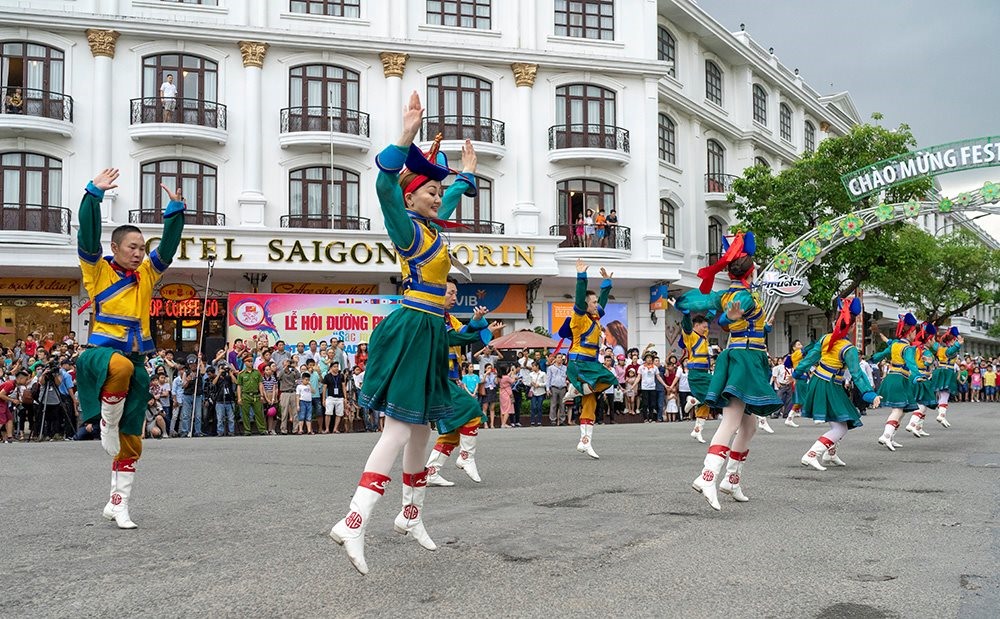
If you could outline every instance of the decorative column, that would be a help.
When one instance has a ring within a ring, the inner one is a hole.
[[[631,204],[627,212],[629,217],[621,224],[631,226],[633,256],[637,259],[650,260],[662,260],[663,238],[659,213],[660,187],[659,166],[637,165],[637,161],[658,161],[658,134],[649,131],[645,131],[640,134],[632,133],[633,163],[629,164],[632,169],[630,176],[634,177],[637,168],[643,172],[644,180],[643,203],[648,206],[636,212]],[[659,106],[659,77],[646,77],[644,83],[643,117],[647,120],[644,126],[658,126]],[[641,223],[643,228],[642,239],[644,248],[637,243],[640,231],[637,225]],[[642,149],[637,152],[635,149],[637,145]],[[618,213],[621,218],[623,209]]]
[[[262,91],[262,67],[269,44],[264,42],[239,41],[245,75],[245,96],[242,102],[245,111],[243,189],[238,201],[241,225],[264,226],[264,210],[267,201],[262,192],[262,113],[261,109]]]
[[[513,212],[515,234],[539,236],[540,212],[534,202],[534,169],[533,158],[535,139],[532,108],[532,88],[537,75],[538,65],[526,63],[515,63],[511,65],[517,89],[517,99],[516,148],[516,200]]]
[[[402,121],[400,113],[404,105],[404,99],[402,91],[402,78],[409,55],[405,53],[391,52],[383,52],[378,54],[383,66],[384,77],[386,78],[386,97],[388,110],[396,110],[396,113],[389,113],[385,119],[386,133],[384,141],[394,143],[401,133],[402,127]],[[426,101],[422,102],[426,105]]]
[[[93,159],[95,167],[101,169],[113,166],[112,155],[112,117],[113,111],[112,92],[112,65],[116,48],[116,42],[120,35],[118,31],[110,30],[88,29],[86,32],[91,52],[94,57],[93,108],[94,109],[92,138],[93,142]],[[110,221],[115,192],[109,192],[102,206],[102,220]]]

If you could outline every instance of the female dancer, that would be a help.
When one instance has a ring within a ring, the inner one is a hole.
[[[937,333],[936,325],[925,322],[922,326],[921,333],[917,342],[916,362],[920,375],[920,380],[914,384],[914,402],[917,406],[917,410],[912,413],[905,429],[917,438],[929,436],[923,429],[923,422],[928,410],[936,410],[938,405],[937,395],[932,385],[932,378],[935,371],[936,356],[934,351],[927,344],[934,344]]]
[[[467,140],[462,153],[463,170],[442,196],[441,183],[451,172],[443,154],[438,154],[438,140],[426,157],[412,142],[420,128],[423,111],[418,94],[413,92],[403,114],[403,133],[395,145],[388,146],[375,158],[379,171],[376,187],[388,234],[398,253],[403,280],[403,305],[378,325],[370,341],[371,352],[358,404],[386,415],[384,430],[369,456],[347,515],[332,528],[329,536],[344,547],[350,560],[361,574],[369,572],[364,553],[364,533],[370,514],[391,479],[387,476],[399,452],[403,451],[403,507],[395,521],[393,530],[413,536],[424,549],[437,550],[421,521],[428,474],[425,465],[430,428],[428,423],[448,416],[454,407],[448,379],[449,347],[444,318],[446,281],[452,261],[436,220],[440,211],[445,218],[453,213],[462,194],[475,195],[476,154]]]
[[[878,390],[884,404],[892,409],[886,423],[884,431],[877,442],[891,451],[901,446],[893,440],[903,414],[917,409],[911,382],[918,380],[919,372],[916,362],[916,348],[910,344],[910,338],[914,338],[919,331],[919,326],[915,317],[911,313],[899,316],[896,332],[896,339],[887,341],[887,347],[871,356],[872,362],[877,363],[885,358],[889,359],[889,369]]]
[[[866,402],[878,406],[880,400],[860,367],[858,350],[847,338],[856,318],[863,311],[860,299],[837,299],[838,314],[832,332],[824,336],[797,365],[795,378],[804,378],[809,369],[814,369],[813,378],[799,396],[803,404],[803,416],[818,421],[830,422],[831,429],[820,437],[800,460],[801,464],[824,472],[827,466],[847,466],[837,455],[837,446],[849,430],[862,425],[859,413],[843,387],[845,369],[849,371],[854,382]]]
[[[939,366],[935,371],[931,379],[931,385],[938,398],[938,414],[935,420],[948,429],[950,425],[946,418],[949,403],[950,395],[958,392],[957,374],[955,367],[958,354],[964,340],[959,331],[958,327],[953,326],[940,334],[938,341],[929,344],[937,357]]]
[[[750,500],[741,489],[741,473],[749,451],[749,445],[757,429],[756,417],[765,417],[780,409],[782,402],[769,384],[770,372],[765,340],[769,328],[760,298],[751,288],[755,270],[753,258],[755,242],[752,232],[736,234],[731,243],[724,242],[724,254],[714,265],[701,269],[698,274],[702,281],[699,291],[690,291],[678,300],[676,306],[682,311],[720,311],[720,325],[728,327],[731,336],[726,349],[719,355],[706,395],[705,403],[723,409],[722,421],[711,441],[701,475],[691,484],[695,490],[702,493],[713,509],[720,510],[717,489],[741,502]],[[725,269],[733,282],[727,290],[710,294],[716,274]],[[726,476],[717,488],[715,482],[729,456]]]

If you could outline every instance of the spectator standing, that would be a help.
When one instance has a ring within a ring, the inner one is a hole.
[[[647,353],[644,357],[644,363],[638,370],[639,379],[641,410],[643,414],[643,420],[647,423],[655,421],[657,404],[656,400],[657,394],[657,382],[662,380],[654,363],[654,359],[652,353]]]
[[[483,394],[481,403],[483,416],[484,419],[488,418],[488,428],[495,428],[496,409],[499,401],[499,379],[495,367],[491,364],[487,364],[485,371],[482,375]]]
[[[284,362],[290,360],[290,355],[285,348],[286,344],[283,340],[278,340],[275,344],[271,357],[271,361],[275,364],[276,368],[280,369],[284,366]]]
[[[14,421],[16,408],[22,404],[19,395],[32,376],[25,370],[17,370],[11,378],[0,384],[0,429],[4,430],[3,442],[12,443],[14,435]]]
[[[567,381],[566,368],[563,362],[563,355],[556,353],[552,358],[552,363],[546,368],[546,388],[550,401],[549,419],[551,425],[562,425],[564,416],[566,416],[565,398],[567,389]],[[567,426],[569,422],[568,416],[566,422]]]
[[[691,396],[689,377],[686,359],[682,359],[677,369],[677,380],[678,402],[681,403],[686,403],[689,396]],[[680,415],[681,420],[685,419],[682,407]]]
[[[513,403],[514,390],[513,388],[516,381],[516,375],[519,369],[517,365],[504,366],[503,374],[500,379],[499,396],[501,419],[501,427],[506,428],[510,428],[510,417],[513,413],[514,406]]]
[[[296,424],[295,433],[299,435],[303,435],[303,429],[307,429],[309,435],[314,434],[311,423],[313,410],[313,392],[311,384],[311,378],[309,372],[304,372],[301,376],[301,382],[296,388],[298,399],[299,410],[298,415],[298,423]]]
[[[345,414],[345,392],[343,376],[341,372],[339,362],[334,361],[330,366],[322,381],[322,396],[325,406],[325,413],[322,432],[328,434],[331,430],[330,424],[331,416],[335,418],[332,429],[332,433],[340,433],[339,427]]]
[[[192,420],[193,422],[193,436],[200,437],[205,436],[202,432],[202,413],[204,386],[199,384],[204,366],[200,359],[192,354],[186,358],[187,363],[181,374],[182,395],[181,410],[181,419],[180,436],[187,437],[192,431]],[[197,390],[197,397],[194,395]]]
[[[481,383],[482,383],[486,372],[486,365],[494,366],[500,357],[496,349],[492,346],[488,345],[476,353],[474,356],[479,365],[479,374]]]
[[[235,436],[235,414],[234,409],[236,401],[236,390],[235,381],[237,374],[236,369],[223,362],[211,380],[212,388],[212,398],[215,403],[217,436]]]
[[[606,225],[607,219],[603,208],[600,208],[595,218],[595,225],[597,246],[602,247],[606,246],[605,240],[606,234]]]
[[[278,374],[279,401],[280,411],[279,432],[284,435],[291,431],[298,417],[298,398],[296,392],[296,388],[301,379],[301,374],[291,364],[291,359],[286,359],[279,365]]]
[[[268,435],[275,435],[275,424],[279,402],[279,396],[278,381],[271,364],[264,366],[262,384],[262,407],[264,410],[264,416],[266,420]]]
[[[311,419],[310,429],[316,432],[320,431],[324,413],[324,409],[322,397],[322,376],[318,370],[318,365],[313,359],[309,358],[306,362],[306,372],[309,372],[310,385],[313,391],[313,407]],[[311,341],[310,345],[315,347],[315,341]]]
[[[997,382],[997,374],[993,366],[987,366],[982,375],[984,401],[989,402],[995,401]]]
[[[237,394],[237,402],[239,406],[244,437],[251,435],[250,417],[254,420],[258,433],[262,435],[266,432],[262,408],[263,384],[263,376],[253,365],[249,353],[244,358],[244,369],[236,376]]]
[[[783,360],[775,363],[771,369],[771,378],[770,382],[772,386],[778,394],[782,402],[782,407],[779,413],[771,417],[786,416],[794,403],[794,384],[792,380],[792,370],[784,364]]]
[[[529,421],[531,426],[541,426],[542,418],[542,408],[544,397],[546,393],[546,374],[542,372],[538,363],[534,361],[531,364],[530,379],[531,397],[530,416]]]
[[[333,352],[333,360],[339,364],[341,371],[343,371],[350,367],[350,362],[346,351],[344,342],[335,337],[331,341],[331,348]]]
[[[368,343],[359,343],[357,349],[355,356],[355,365],[360,368],[363,373],[368,359]]]
[[[176,98],[178,90],[174,82],[174,75],[168,73],[164,81],[159,88],[159,92],[163,114],[163,122],[169,123],[173,122],[173,116],[176,109]]]

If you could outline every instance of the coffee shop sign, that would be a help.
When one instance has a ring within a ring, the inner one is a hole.
[[[359,265],[397,263],[397,255],[393,246],[380,242],[370,244],[366,242],[346,243],[342,241],[288,241],[281,239],[273,239],[267,242],[267,261],[273,263],[327,263],[336,264],[353,263]],[[482,267],[534,267],[536,246],[469,244],[462,243],[450,246],[451,254],[464,265]],[[236,238],[217,239],[212,237],[181,237],[177,260],[206,259],[215,255],[223,262],[239,262],[243,260],[243,251],[236,247]],[[159,237],[152,237],[147,240],[147,250],[154,249],[159,242]]]

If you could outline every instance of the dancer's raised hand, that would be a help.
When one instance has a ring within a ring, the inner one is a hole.
[[[93,184],[100,190],[105,191],[119,187],[115,182],[120,173],[118,168],[107,168],[98,173],[93,179]]]
[[[613,278],[613,272],[611,273],[607,272],[607,270],[603,267],[600,268],[600,273],[603,279],[609,279],[609,280]]]
[[[160,187],[166,192],[171,201],[186,202],[182,194],[182,190],[179,186],[175,192],[171,192],[165,183],[160,183]]]
[[[576,268],[578,273],[586,273],[588,266],[582,259],[578,258],[576,262]]]
[[[477,157],[470,139],[466,139],[462,147],[462,158],[463,172],[474,173],[477,166]]]
[[[424,112],[419,95],[415,89],[411,94],[410,99],[403,109],[402,130],[402,134],[397,145],[406,148],[411,144],[419,131],[421,124]]]
[[[742,306],[739,300],[733,302],[727,307],[726,311],[726,315],[729,320],[733,322],[743,317],[743,313]]]

